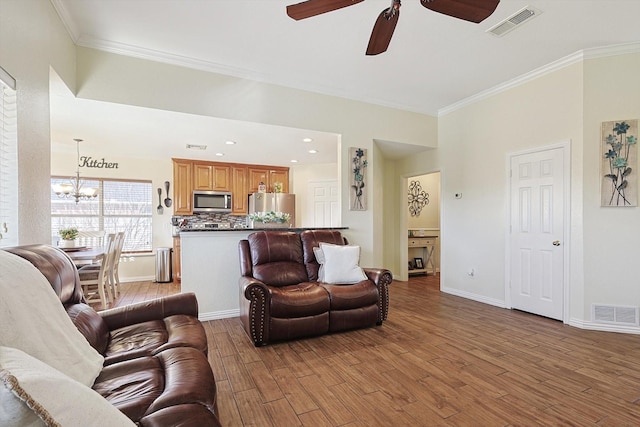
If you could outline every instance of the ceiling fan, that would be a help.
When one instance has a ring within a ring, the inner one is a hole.
[[[500,0],[420,0],[421,4],[427,9],[467,21],[478,23],[484,20],[494,12]],[[399,17],[401,0],[391,0],[391,6],[383,10],[378,17],[375,23],[366,52],[367,55],[377,55],[386,51],[388,47]],[[360,3],[365,0],[308,0],[300,3],[287,6],[287,15],[296,20],[300,20]]]

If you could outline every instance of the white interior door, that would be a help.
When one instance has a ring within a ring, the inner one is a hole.
[[[341,225],[340,200],[338,189],[337,180],[327,180],[323,181],[310,181],[308,185],[309,204],[308,210],[313,223],[308,225],[311,227],[337,227]]]
[[[511,252],[510,266],[511,302],[513,308],[560,320],[563,320],[564,292],[564,219],[565,175],[564,148],[560,147],[532,153],[518,155],[511,158],[511,171],[510,186],[511,196],[510,217],[511,223],[510,246]]]

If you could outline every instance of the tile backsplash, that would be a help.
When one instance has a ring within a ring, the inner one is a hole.
[[[177,215],[172,217],[172,223],[177,224],[184,219],[188,220],[188,224],[209,223],[228,223],[231,228],[244,228],[247,224],[247,216],[242,216],[225,214],[215,213],[201,213],[203,214],[187,215]]]

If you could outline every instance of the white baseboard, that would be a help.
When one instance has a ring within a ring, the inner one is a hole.
[[[445,293],[461,297],[483,303],[495,306],[502,308],[507,308],[504,301],[496,299],[490,298],[484,296],[463,291],[456,289],[441,286],[440,290]]]
[[[597,323],[573,318],[569,320],[568,325],[582,329],[589,330],[609,332],[623,333],[630,334],[640,334],[640,327],[636,326],[617,325]]]
[[[155,279],[155,276],[141,276],[137,277],[122,277],[121,280],[122,283],[126,283],[144,281],[152,281],[152,283]]]
[[[239,317],[240,315],[239,309],[232,310],[227,310],[215,312],[201,313],[199,314],[198,319],[201,321],[217,320],[226,318]]]

